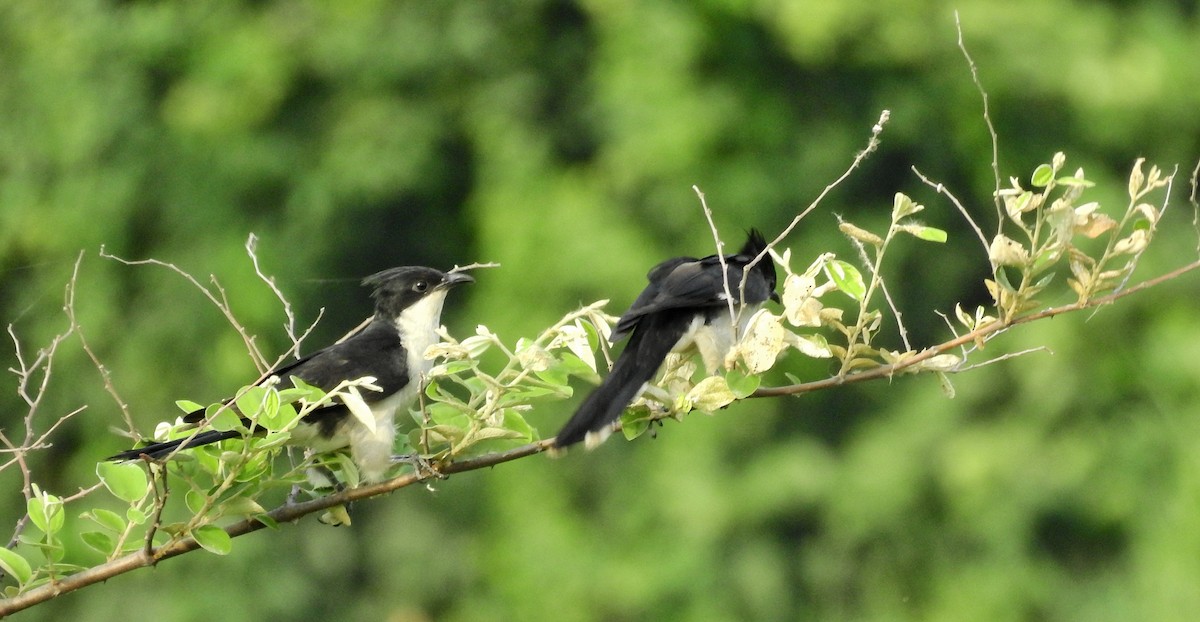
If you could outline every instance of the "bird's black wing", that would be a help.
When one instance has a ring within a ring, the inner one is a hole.
[[[743,295],[745,303],[758,304],[774,296],[775,282],[774,266],[766,256],[746,275],[743,269],[767,247],[763,235],[751,229],[746,243],[738,253],[721,257],[715,254],[704,258],[678,257],[661,262],[648,273],[648,284],[618,321],[611,338],[615,341],[632,332],[628,345],[618,357],[610,373],[596,390],[590,394],[556,436],[555,445],[565,447],[583,440],[591,433],[603,433],[657,371],[668,354],[688,331],[698,314],[708,315],[715,309],[729,304],[725,287],[739,304]],[[744,291],[741,285],[744,273],[746,277]]]
[[[273,369],[264,379],[274,376],[280,377],[280,388],[292,387],[291,377],[298,377],[306,383],[326,391],[332,390],[343,381],[369,376],[375,377],[375,383],[383,391],[361,391],[360,395],[366,403],[372,403],[383,399],[402,389],[408,383],[406,352],[396,335],[395,328],[382,321],[376,320],[346,341],[322,349]],[[132,460],[144,455],[160,459],[177,450],[216,442],[241,436],[239,432],[232,430],[223,432],[213,430],[202,432],[189,439],[177,439],[128,450],[110,457],[109,460]],[[304,422],[317,426],[320,432],[327,436],[350,413],[343,404],[335,402],[306,414]],[[199,424],[205,420],[205,409],[198,409],[183,416],[184,423]]]
[[[687,330],[693,311],[686,309],[672,309],[642,317],[630,340],[615,362],[611,371],[598,388],[588,395],[573,416],[556,435],[555,444],[559,447],[566,447],[584,440],[589,433],[604,433],[606,427],[616,420],[627,405],[635,398],[645,382],[652,378],[667,355]]]

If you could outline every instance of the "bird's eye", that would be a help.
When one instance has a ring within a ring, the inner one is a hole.
[[[412,287],[413,291],[418,293],[422,293],[426,292],[429,286],[427,281],[421,280],[414,283]]]

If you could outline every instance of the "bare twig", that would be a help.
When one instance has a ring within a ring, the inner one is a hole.
[[[906,352],[912,349],[908,335],[908,332],[902,320],[902,314],[899,310],[890,294],[885,282],[881,279],[879,285],[882,293],[890,309],[897,324],[897,329]]]
[[[284,327],[286,333],[291,343],[290,348],[282,354],[276,362],[276,365],[294,352],[298,357],[303,337],[308,335],[316,325],[316,321],[299,337],[296,333],[296,318],[292,306],[277,285],[273,276],[268,276],[262,270],[257,255],[257,248],[258,238],[254,233],[250,233],[245,244],[245,249],[252,263],[255,273],[281,303],[286,320]]]
[[[80,266],[84,255],[82,250],[76,261],[71,278],[66,287],[64,310],[70,323],[70,328],[78,337],[81,347],[101,376],[105,390],[116,404],[121,414],[126,427],[132,438],[136,433],[136,428],[132,419],[128,404],[119,394],[112,379],[111,371],[100,359],[88,341],[76,316],[75,297],[76,287]]]
[[[128,260],[108,253],[102,245],[99,256],[130,266],[151,265],[163,267],[175,272],[187,280],[217,307],[243,340],[249,354],[257,367],[261,370],[266,368],[265,358],[256,346],[254,338],[236,318],[224,297],[224,293],[215,277],[210,275],[210,279],[221,294],[220,298],[188,272],[171,263],[155,259],[135,260]]]
[[[991,165],[994,177],[994,191],[993,195],[996,211],[998,233],[1002,226],[1004,210],[1000,194],[1001,186],[1001,179],[998,150],[998,136],[990,115],[989,97],[981,82],[977,66],[968,51],[965,45],[959,13],[956,9],[954,12],[958,46],[967,62],[971,73],[973,83],[976,87],[981,97],[983,109],[983,118],[989,133],[992,151],[992,158]]]
[[[1049,347],[1043,346],[1030,348],[1014,352],[1007,353],[975,364],[963,366],[955,369],[953,373],[961,373],[998,363],[1007,360],[1038,352],[1045,352],[1053,355],[1053,352]]]
[[[1200,187],[1200,160],[1198,160],[1195,168],[1193,169],[1190,181],[1191,192],[1188,200],[1193,207],[1193,227],[1197,235],[1197,245],[1196,250],[1200,254],[1200,199],[1198,199],[1198,187]]]
[[[735,341],[737,337],[737,317],[735,311],[735,303],[730,286],[727,271],[727,266],[724,254],[724,245],[714,221],[712,213],[708,205],[704,194],[697,185],[692,185],[693,189],[700,201],[706,220],[709,225],[714,241],[717,256],[723,276],[722,281],[731,321],[734,325]],[[742,293],[739,300],[744,304],[744,286],[746,274],[744,273],[740,289]]]
[[[922,182],[931,187],[937,192],[946,196],[957,209],[974,231],[981,243],[983,247],[985,255],[988,253],[989,243],[982,230],[956,196],[940,182],[934,182],[913,166],[911,169],[918,177]]]
[[[502,265],[497,262],[476,262],[462,266],[455,265],[449,272],[462,272],[477,269],[494,268],[498,268]]]
[[[37,432],[37,420],[53,374],[54,361],[60,345],[78,330],[73,316],[66,330],[54,336],[46,347],[42,348],[30,359],[23,353],[20,341],[12,324],[6,328],[13,343],[17,366],[9,370],[18,377],[17,394],[26,404],[26,413],[22,420],[23,432],[20,438],[14,439],[0,430],[0,451],[13,455],[10,459],[0,465],[0,471],[16,465],[21,474],[23,495],[27,503],[33,496],[33,475],[27,458],[31,451],[49,448],[51,444],[49,439],[62,425],[87,407],[82,406],[58,417],[41,432]],[[77,259],[65,293],[64,308],[72,309],[79,268],[82,257],[82,253]],[[15,546],[27,522],[25,516],[17,521],[7,547]],[[81,491],[74,499],[88,492]]]
[[[890,111],[885,109],[873,126],[871,135],[866,146],[856,154],[851,163],[841,175],[823,189],[814,200],[789,223],[773,240],[768,243],[766,248],[762,251],[743,268],[743,283],[750,270],[768,255],[771,250],[789,235],[801,221],[819,205],[830,192],[846,180],[862,163],[871,154],[877,149],[880,143],[879,137],[890,118]]]

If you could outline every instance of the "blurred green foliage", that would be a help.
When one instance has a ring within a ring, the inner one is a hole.
[[[880,150],[786,241],[801,256],[852,255],[833,214],[878,230],[899,190],[928,206],[922,217],[952,234],[944,249],[918,243],[894,248],[892,290],[918,344],[945,336],[934,310],[985,300],[986,263],[955,210],[912,176],[909,165],[948,185],[981,216],[993,213],[991,149],[976,88],[957,44],[952,9],[937,2],[741,0],[669,1],[148,2],[50,1],[0,3],[0,314],[30,354],[65,327],[60,298],[78,252],[85,251],[76,301],[82,328],[144,432],[174,414],[173,400],[214,401],[256,375],[239,338],[196,291],[169,271],[102,260],[98,248],[129,258],[155,257],[220,280],[239,317],[278,352],[286,348],[279,303],[255,277],[242,247],[250,231],[260,235],[259,256],[307,321],[326,310],[310,348],[336,338],[370,311],[358,277],[392,265],[500,261],[446,315],[457,336],[484,322],[508,342],[539,331],[581,303],[609,297],[617,313],[639,292],[646,269],[667,255],[708,253],[712,242],[691,185],[700,185],[728,237],[751,225],[776,232],[844,169],[884,107],[893,112]],[[23,618],[113,620],[149,610],[160,621],[210,618],[217,597],[222,619],[555,619],[1184,620],[1200,610],[1200,394],[1195,277],[1188,276],[1096,313],[1023,327],[991,347],[1052,349],[955,377],[959,397],[948,401],[931,379],[845,388],[797,399],[753,400],[639,440],[557,460],[528,459],[360,505],[352,528],[331,529],[310,521],[236,540],[230,556],[192,554],[38,606]],[[1189,2],[967,1],[957,7],[1000,134],[1001,175],[1020,174],[1060,149],[1087,169],[1102,203],[1124,205],[1124,181],[1135,157],[1189,172],[1200,149],[1200,8]],[[62,347],[39,422],[86,404],[31,464],[42,488],[64,497],[94,478],[95,462],[128,443],[111,432],[121,415],[74,340]],[[1137,274],[1155,275],[1196,256],[1180,182],[1168,226]],[[18,476],[0,473],[0,525],[12,525],[24,511]],[[0,427],[12,434],[26,410],[9,375],[0,392]],[[530,415],[547,436],[571,413],[558,409]],[[795,359],[788,370],[810,380],[831,373],[820,364]]]

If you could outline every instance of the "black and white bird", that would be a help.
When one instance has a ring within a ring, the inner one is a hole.
[[[611,433],[613,424],[625,408],[641,391],[644,384],[651,380],[669,353],[698,350],[710,374],[716,371],[734,344],[734,319],[730,314],[730,293],[734,311],[742,323],[767,299],[777,300],[775,267],[770,257],[763,256],[745,276],[744,289],[742,285],[744,268],[768,247],[761,233],[752,229],[745,244],[738,253],[724,256],[724,275],[722,269],[722,259],[717,254],[702,258],[678,257],[663,261],[650,270],[647,276],[649,283],[619,320],[609,340],[614,343],[631,334],[628,343],[599,387],[590,394],[556,436],[555,445],[561,448],[586,440],[589,447],[599,444]]]
[[[343,382],[369,377],[381,391],[363,390],[360,395],[371,411],[375,425],[370,428],[353,415],[345,404],[337,402],[310,412],[292,432],[291,443],[322,452],[348,448],[364,482],[382,481],[392,460],[396,413],[411,407],[432,364],[424,355],[427,348],[440,340],[437,334],[444,302],[449,290],[457,285],[475,281],[469,275],[459,272],[446,273],[428,267],[396,267],[364,278],[363,285],[374,287],[375,314],[364,328],[347,339],[273,370],[264,379],[278,376],[280,388],[290,387],[292,376],[328,392]],[[241,436],[243,432],[207,430],[188,438],[162,442],[128,450],[112,456],[108,460],[133,460],[144,455],[156,459],[164,458],[179,450]],[[206,413],[199,410],[182,417],[186,423],[202,424]]]

